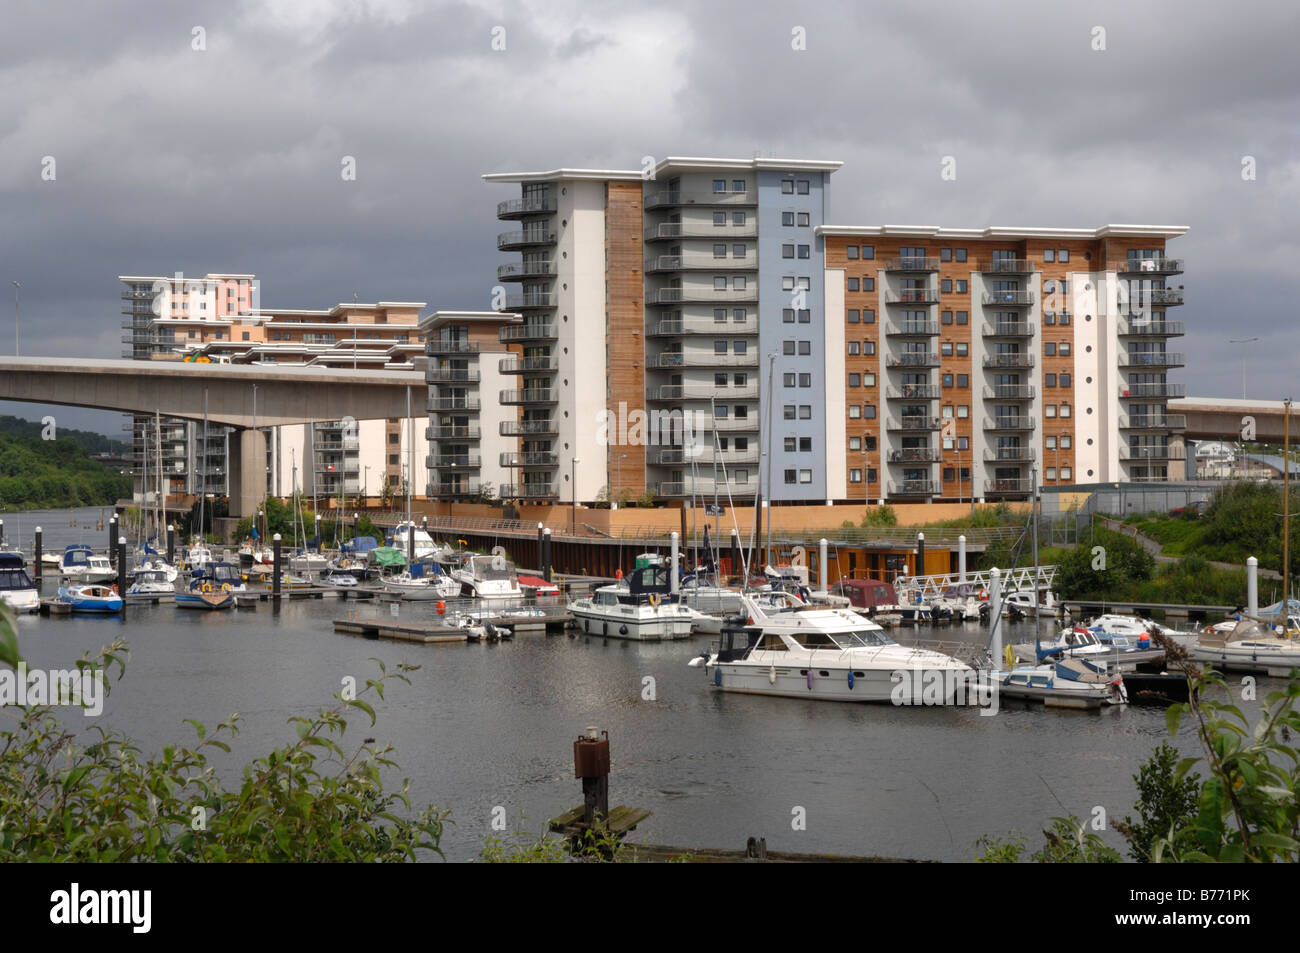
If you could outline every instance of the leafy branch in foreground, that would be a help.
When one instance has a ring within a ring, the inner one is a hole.
[[[137,745],[121,733],[94,726],[80,736],[68,730],[52,706],[3,706],[0,713],[12,721],[0,730],[0,861],[204,862],[209,861],[412,861],[425,852],[443,856],[439,845],[448,813],[429,806],[410,819],[409,780],[396,792],[385,792],[380,772],[395,767],[391,746],[378,746],[370,737],[349,754],[340,743],[354,709],[376,721],[367,693],[382,699],[386,681],[401,680],[418,666],[401,665],[391,673],[378,661],[380,672],[359,694],[311,718],[292,717],[298,739],[246,764],[238,788],[226,789],[209,759],[218,751],[228,754],[238,730],[236,714],[209,731],[201,722],[190,720],[198,740],[191,746],[166,745],[159,756],[145,758]],[[0,660],[18,656],[11,618],[0,613]],[[78,666],[100,668],[122,663],[123,644],[115,643]]]

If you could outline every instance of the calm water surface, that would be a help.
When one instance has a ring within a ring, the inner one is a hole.
[[[238,711],[242,728],[234,752],[246,760],[295,737],[285,719],[327,708],[347,675],[361,683],[378,672],[372,658],[420,665],[408,685],[392,684],[373,730],[359,712],[347,736],[354,744],[370,734],[395,746],[401,777],[411,778],[413,802],[451,808],[454,822],[443,842],[450,860],[472,859],[490,834],[493,807],[504,806],[511,831],[538,833],[548,818],[581,802],[580,784],[572,776],[572,740],[589,724],[609,730],[612,750],[611,801],[653,811],[634,836],[652,843],[739,848],[749,836],[765,836],[772,849],[960,860],[970,858],[979,836],[1022,830],[1036,847],[1048,818],[1070,812],[1085,818],[1099,805],[1117,819],[1134,810],[1133,773],[1167,734],[1163,710],[1124,705],[1090,713],[1007,706],[995,717],[981,717],[975,708],[898,708],[731,695],[718,692],[687,661],[708,646],[707,638],[664,644],[641,644],[572,635],[524,636],[502,644],[420,646],[335,634],[330,622],[349,613],[387,615],[389,607],[325,598],[219,613],[198,613],[169,605],[130,607],[126,621],[79,617],[21,619],[21,647],[32,666],[61,667],[119,636],[127,640],[131,655],[125,679],[116,683],[100,722],[133,735],[148,750],[194,739],[187,716],[212,724]],[[984,643],[987,631],[971,624],[941,630],[938,637]],[[433,606],[408,603],[401,606],[402,618],[433,618]],[[655,678],[656,701],[642,700],[644,677]],[[791,829],[796,806],[806,811],[806,830]],[[1261,696],[1281,681],[1261,679]]]

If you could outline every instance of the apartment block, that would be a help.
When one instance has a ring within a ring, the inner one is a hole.
[[[843,381],[845,474],[828,496],[846,500],[965,500],[1026,499],[1031,491],[1031,467],[1046,485],[1116,481],[1164,481],[1180,474],[1185,452],[1180,432],[1186,421],[1167,413],[1166,400],[1184,392],[1167,374],[1185,362],[1167,343],[1184,333],[1183,323],[1167,319],[1167,309],[1183,304],[1183,291],[1169,282],[1182,272],[1182,261],[1165,256],[1166,241],[1184,234],[1184,227],[1110,225],[1096,229],[949,229],[929,227],[828,225],[818,230],[826,242],[827,324],[842,323],[842,349],[827,361]]]

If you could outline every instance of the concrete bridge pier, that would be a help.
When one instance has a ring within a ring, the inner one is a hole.
[[[229,516],[237,519],[254,515],[259,501],[266,493],[267,434],[260,430],[244,429],[233,432],[229,443],[228,460]]]

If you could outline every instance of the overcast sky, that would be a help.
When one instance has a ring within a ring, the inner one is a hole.
[[[404,0],[304,0],[276,3],[168,2],[9,4],[0,27],[0,237],[4,292],[20,281],[23,355],[120,357],[119,274],[255,273],[267,307],[325,308],[344,300],[418,300],[435,309],[487,309],[497,267],[495,203],[516,193],[481,181],[481,173],[558,167],[641,168],[642,156],[781,156],[843,160],[830,191],[835,223],[1091,227],[1113,222],[1191,226],[1169,251],[1185,260],[1187,337],[1169,344],[1188,353],[1188,367],[1175,373],[1193,395],[1240,397],[1243,350],[1249,396],[1278,398],[1291,393],[1300,341],[1285,285],[1298,261],[1300,73],[1300,5],[1281,2],[893,3],[657,2],[417,3]],[[119,416],[64,410],[60,420],[117,434]],[[0,353],[13,353],[12,299],[0,308]],[[356,157],[356,181],[340,176],[343,156]],[[939,176],[945,155],[956,158],[956,181]],[[40,415],[31,405],[0,404],[0,412]],[[1243,157],[1253,157],[1254,179],[1243,179]],[[1260,337],[1246,349],[1227,340]]]

